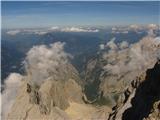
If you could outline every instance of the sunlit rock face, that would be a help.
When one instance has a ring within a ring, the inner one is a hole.
[[[83,103],[82,98],[82,91],[81,86],[72,78],[69,79],[65,81],[59,80],[55,80],[52,78],[50,78],[46,80],[39,86],[38,86],[35,84],[31,84],[29,83],[31,82],[26,79],[23,84],[19,90],[18,95],[16,98],[14,105],[13,105],[11,110],[8,115],[8,119],[13,119],[11,118],[18,119],[44,119],[66,119],[70,118],[68,116],[63,110],[67,109],[70,105],[70,102]],[[68,78],[67,76],[66,79]]]

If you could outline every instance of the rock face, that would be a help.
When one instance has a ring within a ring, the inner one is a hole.
[[[35,102],[37,102],[36,104],[31,102],[30,99],[30,95],[26,92],[27,90],[27,83],[25,80],[24,82],[19,90],[18,95],[13,106],[12,107],[12,108],[8,115],[7,119],[9,120],[14,119],[18,120],[25,119],[23,120],[28,119],[33,119],[31,120],[36,119],[69,119],[67,114],[57,107],[52,107],[52,109],[50,109],[50,113],[48,114],[42,114],[42,109],[43,111],[43,112],[47,113],[48,111],[39,105],[42,103],[40,101],[38,102],[34,100],[37,100],[36,97],[38,98],[38,96],[37,96],[33,99],[31,99]]]
[[[107,106],[101,107],[96,106],[96,107],[90,104],[80,104],[73,102],[70,103],[70,107],[68,107],[65,111],[70,117],[73,120],[104,120],[108,119],[109,115],[109,114],[111,111],[112,110],[108,107]]]
[[[153,107],[150,114],[149,114],[147,118],[144,118],[144,120],[153,120],[160,119],[160,99],[159,101],[154,103]]]
[[[131,86],[124,92],[125,99],[119,103],[115,106],[112,114],[110,114],[110,116],[109,120],[136,120],[156,120],[160,119],[160,75],[160,63],[159,61],[155,64],[154,68],[150,69],[147,70],[145,78],[141,77],[136,80],[134,81],[136,82],[132,82]]]

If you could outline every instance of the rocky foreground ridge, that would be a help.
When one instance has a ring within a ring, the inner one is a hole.
[[[35,86],[30,85],[26,77],[24,82],[19,90],[18,95],[10,113],[8,115],[8,119],[28,119],[32,120],[37,119],[53,119],[51,120],[60,119],[58,120],[65,119],[69,120],[72,119],[88,119],[119,120],[159,120],[160,118],[160,78],[160,61],[158,61],[152,69],[148,69],[145,74],[142,75],[133,80],[130,85],[125,91],[119,98],[117,104],[111,109],[106,106],[96,106],[89,104],[85,104],[82,99],[83,95],[81,87],[77,84],[73,78],[68,79],[64,84],[58,81],[49,79],[44,82],[41,87]]]

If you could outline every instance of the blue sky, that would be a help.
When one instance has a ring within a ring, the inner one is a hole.
[[[160,12],[160,2],[53,2],[55,1],[47,2],[34,2],[32,1],[28,2],[21,1],[17,2],[2,2],[2,28],[17,28],[36,27],[40,27],[63,26],[86,26],[84,25],[94,26],[99,25],[104,26],[117,25],[140,24],[148,24],[153,23],[158,24],[159,20]]]

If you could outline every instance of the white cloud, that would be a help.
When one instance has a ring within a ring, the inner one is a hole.
[[[104,44],[100,44],[99,46],[100,50],[104,50],[105,49],[105,45]]]
[[[110,48],[112,50],[117,50],[118,48],[116,44],[115,45],[115,40],[116,38],[115,37],[113,38],[107,43],[106,47]]]
[[[70,55],[64,52],[64,47],[65,43],[57,42],[53,44],[50,44],[49,48],[45,45],[35,46],[27,53],[27,55],[25,63],[26,70],[27,70],[30,75],[31,73],[32,78],[31,78],[34,83],[40,84],[46,79],[52,75],[57,72],[58,67],[60,67],[60,65],[63,65],[67,63],[68,62],[68,58]]]
[[[137,30],[141,27],[135,24],[131,24],[133,25],[130,25],[130,29],[135,30]]]
[[[10,110],[13,104],[17,94],[17,92],[20,86],[23,79],[23,76],[19,75],[21,74],[15,73],[11,73],[5,81],[4,85],[5,87],[4,86],[4,91],[3,91],[1,96],[2,98],[2,119],[6,119],[5,118]]]
[[[127,41],[122,41],[119,45],[120,50],[121,49],[124,49],[129,47],[129,45]]]
[[[87,29],[79,27],[65,27],[67,28],[63,28],[59,31],[66,32],[99,32],[99,30],[97,29]]]
[[[53,31],[67,32],[99,32],[99,30],[97,29],[88,28],[78,27],[73,27],[75,26],[69,27],[62,27],[54,26],[52,27],[48,30]]]
[[[124,34],[128,34],[128,28],[126,27],[112,27],[111,32],[112,33],[117,34],[121,34],[119,33]]]
[[[159,26],[155,24],[149,24],[148,26],[148,30],[149,29],[155,30],[159,28]]]
[[[139,70],[139,73],[144,71],[148,68],[153,66],[160,54],[160,47],[157,46],[160,45],[160,38],[158,37],[155,38],[155,37],[148,35],[138,42],[129,46],[127,42],[123,42],[119,45],[112,42],[114,41],[110,41],[109,44],[111,47],[110,51],[104,54],[103,56],[108,62],[104,68],[110,74],[121,76],[125,76],[127,73],[131,71],[134,72],[134,71],[138,73]],[[115,49],[119,49],[117,50],[115,52]],[[137,75],[135,74],[134,74],[135,76]],[[132,78],[133,80],[133,77]]]
[[[35,32],[34,33],[34,34],[41,35],[43,35],[47,33],[47,31],[37,31]]]
[[[116,31],[118,29],[116,27],[112,27],[112,31]]]
[[[62,27],[54,26],[50,28],[33,29],[21,29],[17,30],[19,29],[14,30],[10,30],[6,32],[7,34],[11,35],[15,35],[19,33],[24,34],[32,34],[43,35],[49,32],[53,32],[57,31],[62,32],[99,32],[99,30],[97,29],[88,28],[76,27]]]
[[[57,30],[61,29],[57,26],[54,26],[49,29],[53,30]]]

